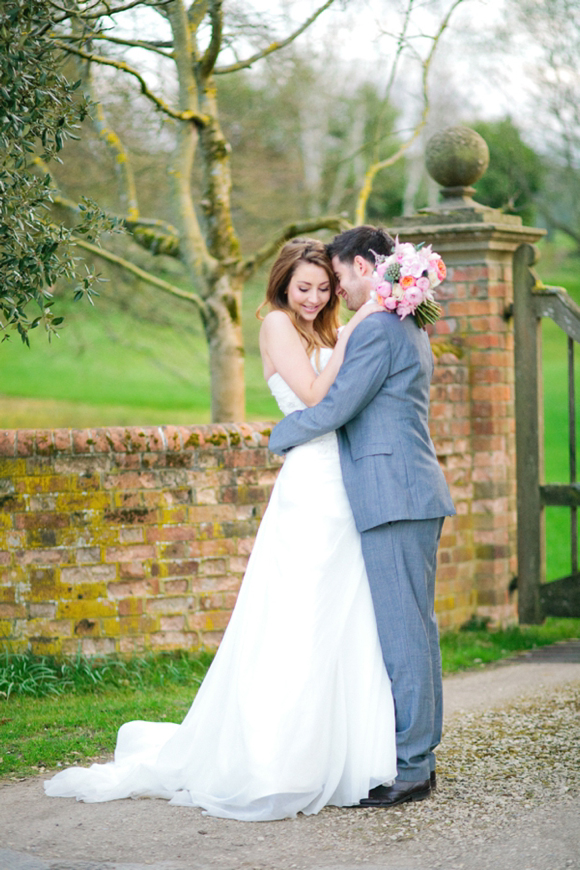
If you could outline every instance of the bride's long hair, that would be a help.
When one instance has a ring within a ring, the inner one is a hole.
[[[337,340],[337,333],[340,323],[339,314],[340,300],[336,292],[337,281],[324,244],[317,239],[303,238],[296,238],[284,244],[270,272],[265,298],[256,311],[256,315],[261,321],[261,309],[268,304],[272,310],[283,310],[290,318],[297,331],[305,341],[308,355],[322,347],[334,347]],[[308,331],[302,326],[296,313],[289,307],[287,293],[289,283],[297,267],[302,261],[321,267],[327,274],[331,290],[330,300],[319,313],[313,323],[313,331]]]

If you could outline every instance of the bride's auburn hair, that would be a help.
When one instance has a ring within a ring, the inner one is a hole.
[[[270,272],[265,298],[256,311],[256,315],[261,321],[261,311],[264,306],[270,305],[271,310],[282,310],[288,315],[297,331],[305,339],[307,354],[322,347],[335,347],[340,320],[339,316],[340,300],[336,292],[337,281],[324,243],[316,239],[304,238],[294,238],[282,247]],[[318,266],[326,272],[331,290],[329,301],[319,313],[313,323],[313,331],[308,331],[301,325],[299,316],[289,307],[287,292],[290,281],[298,265],[303,262]]]

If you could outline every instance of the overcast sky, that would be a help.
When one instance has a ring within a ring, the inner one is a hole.
[[[451,123],[468,122],[481,118],[501,118],[509,115],[524,127],[529,114],[525,92],[525,58],[505,50],[494,38],[494,31],[505,15],[505,0],[464,0],[452,15],[450,25],[441,42],[429,78],[433,99],[431,127],[436,129]],[[386,86],[396,43],[392,37],[401,31],[404,0],[337,0],[335,4],[321,15],[313,27],[299,38],[296,45],[322,67],[326,64],[334,66],[332,54],[338,64],[346,64],[352,80],[373,78],[380,86]],[[289,18],[295,25],[304,21],[321,4],[320,0],[239,0],[230,0],[245,11],[255,10],[258,15],[273,17],[279,24],[278,36],[290,31]],[[415,0],[414,5],[411,43],[424,57],[431,41],[420,34],[432,35],[454,0]],[[392,97],[402,110],[401,125],[413,124],[421,109],[418,84],[419,68],[408,60],[401,68]],[[142,10],[125,13],[127,24],[138,22],[139,37],[161,38],[166,27],[158,14]],[[225,0],[226,16],[229,3]]]

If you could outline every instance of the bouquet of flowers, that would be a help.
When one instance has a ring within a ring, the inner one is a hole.
[[[397,236],[393,253],[389,256],[375,254],[376,266],[373,275],[374,290],[371,297],[386,309],[397,313],[402,320],[409,314],[414,315],[419,326],[423,328],[426,324],[435,322],[442,316],[442,310],[434,298],[433,290],[446,278],[446,267],[439,254],[433,251],[430,245],[425,247],[423,243],[417,246],[410,243],[400,243]]]

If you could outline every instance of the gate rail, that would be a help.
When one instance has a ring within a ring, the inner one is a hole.
[[[574,344],[580,341],[580,310],[563,288],[543,286],[531,268],[537,259],[536,249],[531,244],[522,244],[514,254],[515,397],[517,470],[518,608],[520,623],[539,623],[547,616],[580,616],[580,575],[578,568],[577,510],[580,505],[580,484],[576,479],[575,391],[574,376]],[[543,395],[541,341],[541,321],[545,316],[551,319],[567,334],[568,356],[568,430],[570,481],[566,484],[543,484]],[[571,574],[549,583],[543,582],[545,578],[544,542],[545,536],[543,511],[546,506],[570,507]]]

